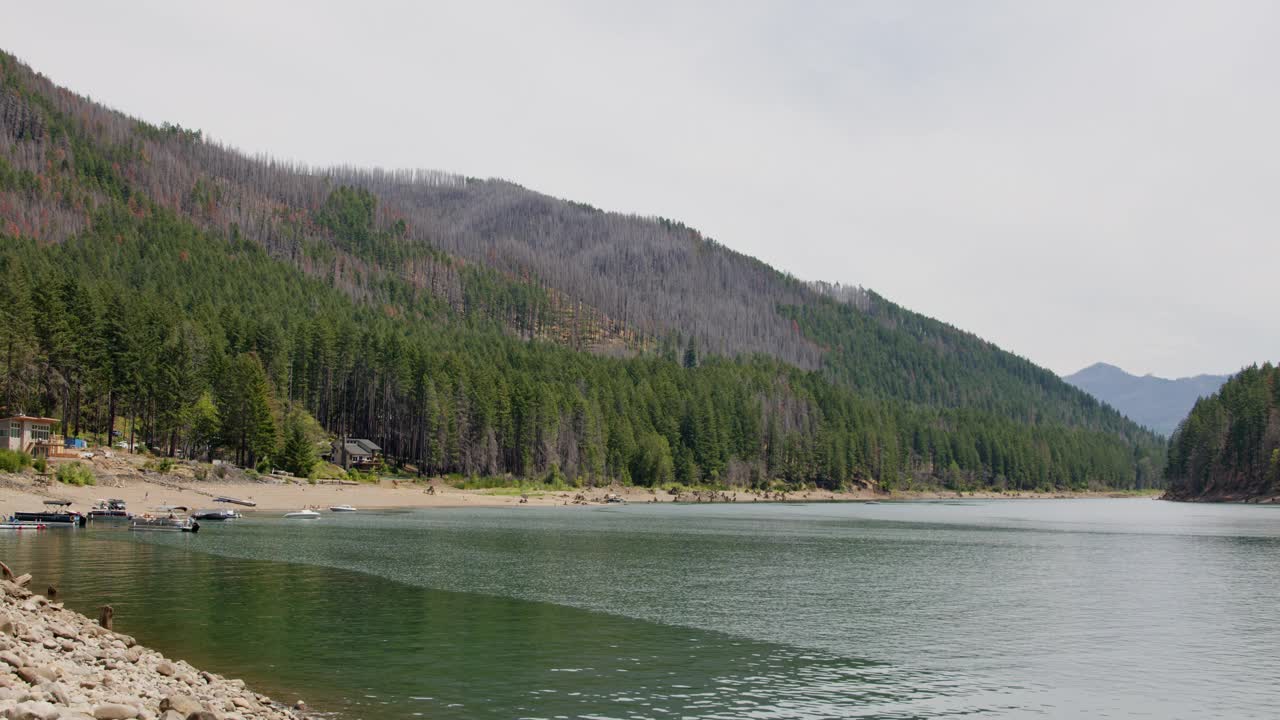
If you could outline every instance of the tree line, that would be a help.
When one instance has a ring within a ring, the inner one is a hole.
[[[1216,499],[1245,499],[1280,494],[1280,367],[1267,363],[1246,368],[1227,382],[1216,394],[1200,399],[1175,432],[1169,444],[1167,468],[1170,496],[1179,499],[1211,498]]]

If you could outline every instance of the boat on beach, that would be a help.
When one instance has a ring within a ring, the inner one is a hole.
[[[224,496],[215,497],[213,502],[233,504],[248,507],[256,507],[257,503],[252,501],[245,500]]]
[[[332,512],[356,512],[357,508],[347,504],[332,506],[328,509]]]
[[[287,519],[302,519],[307,520],[320,518],[320,513],[309,509],[305,509],[303,510],[287,513],[283,516]]]

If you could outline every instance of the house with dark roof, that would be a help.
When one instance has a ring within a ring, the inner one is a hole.
[[[375,466],[379,461],[381,454],[381,448],[370,440],[354,438],[341,438],[334,441],[332,445],[332,461],[345,469],[365,469]]]

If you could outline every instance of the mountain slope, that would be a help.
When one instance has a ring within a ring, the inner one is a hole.
[[[1166,473],[1169,480],[1168,498],[1185,500],[1245,500],[1280,496],[1280,368],[1269,364],[1247,368],[1229,380],[1216,394],[1200,399],[1171,439]]]
[[[1129,374],[1120,368],[1104,363],[1096,363],[1062,379],[1119,411],[1139,424],[1167,436],[1171,435],[1198,399],[1215,393],[1231,376],[1206,374],[1172,380],[1148,375],[1141,377]]]
[[[221,413],[268,407],[278,424],[291,408],[305,408],[332,432],[372,436],[398,461],[424,472],[563,474],[577,481],[607,478],[810,482],[830,486],[851,482],[914,482],[1025,487],[1147,485],[1157,480],[1164,450],[1157,439],[1041,368],[943,323],[919,316],[863,290],[804,284],[672,221],[619,215],[548,197],[502,181],[481,181],[439,173],[309,169],[248,157],[205,140],[199,132],[137,121],[57,87],[10,57],[0,54],[0,234],[3,238],[5,406],[59,414],[75,427],[103,428],[125,413],[166,449],[193,442],[189,415],[204,393],[269,386],[270,398],[214,397]],[[265,426],[257,441],[225,416],[214,448],[244,461],[273,452]]]

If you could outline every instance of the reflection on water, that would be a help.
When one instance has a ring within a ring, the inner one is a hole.
[[[120,628],[175,656],[249,681],[284,700],[297,697],[347,718],[478,717],[736,718],[925,717],[977,714],[1000,717],[1269,717],[1277,695],[1270,687],[1280,668],[1271,616],[1280,580],[1265,570],[1280,552],[1280,511],[1266,508],[1186,506],[1142,500],[904,504],[452,510],[334,516],[304,526],[266,518],[206,527],[198,536],[97,531],[0,536],[3,558],[59,589],[83,612],[111,602]]]

